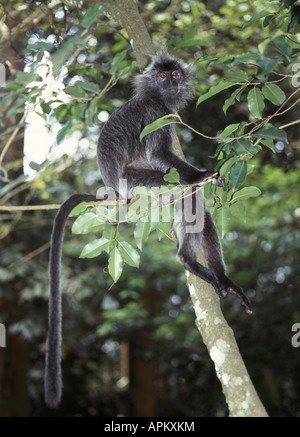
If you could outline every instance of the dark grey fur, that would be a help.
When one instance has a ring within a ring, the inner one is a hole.
[[[163,176],[172,168],[176,168],[179,173],[182,184],[193,184],[201,181],[213,173],[200,170],[184,161],[173,153],[173,129],[170,125],[149,134],[140,143],[139,136],[144,127],[162,116],[178,111],[192,95],[192,89],[190,81],[190,67],[164,53],[154,58],[152,62],[142,75],[138,76],[136,80],[137,94],[113,114],[104,127],[99,138],[98,149],[98,163],[105,185],[112,187],[118,192],[119,179],[127,179],[127,188],[130,194],[131,189],[136,186],[158,187],[164,184]],[[204,216],[204,223],[202,229],[197,233],[186,232],[187,223],[184,221],[174,226],[178,242],[178,257],[186,269],[213,285],[215,292],[224,297],[228,292],[239,297],[248,312],[252,312],[251,305],[241,288],[236,285],[226,277],[221,247],[216,229],[209,212],[204,207],[199,209]],[[197,262],[197,251],[202,248],[208,264],[208,269]],[[171,77],[174,71],[180,72],[178,78]],[[161,82],[160,77],[161,72],[166,75],[166,79]]]
[[[105,185],[119,192],[119,179],[126,179],[128,192],[119,194],[125,196],[136,186],[158,187],[166,183],[162,177],[172,168],[176,168],[179,173],[182,184],[193,184],[201,181],[213,173],[200,170],[176,156],[173,150],[173,127],[167,126],[148,135],[140,143],[139,136],[144,127],[162,116],[175,112],[183,106],[193,93],[190,81],[190,67],[164,53],[153,58],[149,67],[136,78],[136,95],[113,114],[104,127],[100,135],[97,153],[99,166]],[[219,295],[225,296],[228,292],[237,296],[248,312],[252,312],[251,304],[240,288],[226,277],[221,247],[215,226],[209,213],[202,204],[202,197],[193,196],[200,204],[193,204],[193,212],[198,210],[203,222],[200,231],[191,233],[187,230],[190,223],[184,220],[174,225],[178,243],[178,256],[186,269],[210,283]],[[61,247],[65,222],[70,212],[76,205],[85,200],[97,200],[93,195],[74,195],[63,204],[55,220],[52,235],[50,255],[50,287],[49,320],[45,375],[45,398],[48,406],[55,407],[60,403],[62,390],[61,367],[61,320],[60,273]],[[202,248],[207,261],[208,269],[197,262],[197,251]]]
[[[50,407],[57,407],[60,401],[62,393],[61,358],[61,322],[62,318],[61,309],[60,274],[62,243],[65,224],[69,214],[75,206],[84,201],[97,201],[96,196],[85,194],[76,194],[71,196],[68,200],[63,203],[55,219],[51,239],[51,243],[49,263],[49,279],[50,285],[49,310],[47,347],[45,365],[45,398],[46,404]]]

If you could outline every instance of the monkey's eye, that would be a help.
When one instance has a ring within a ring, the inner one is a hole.
[[[175,79],[179,79],[180,78],[180,74],[179,71],[173,71],[172,73],[172,77]]]
[[[161,80],[165,80],[167,76],[166,75],[165,73],[160,73],[159,76],[160,81]]]

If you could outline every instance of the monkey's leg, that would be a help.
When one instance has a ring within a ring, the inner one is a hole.
[[[232,294],[238,297],[248,313],[252,313],[252,307],[250,302],[243,292],[242,288],[231,281],[225,274],[225,268],[222,254],[222,250],[217,231],[215,225],[209,212],[205,209],[204,227],[202,235],[201,244],[209,269],[215,273],[218,283],[219,295],[225,296],[227,292]]]
[[[178,257],[186,269],[214,286],[216,292],[220,294],[219,284],[216,275],[214,271],[200,264],[197,260],[197,255],[198,251],[201,247],[201,242],[204,225],[204,202],[203,191],[193,187],[185,191],[184,195],[180,202],[175,202],[175,212],[174,229],[177,237],[178,253]]]
[[[128,192],[137,186],[145,186],[149,188],[159,187],[168,183],[163,180],[164,173],[160,171],[146,168],[132,168],[134,167],[126,167],[122,177],[127,180],[127,188]]]
[[[201,235],[199,234],[185,233],[184,228],[180,230],[178,226],[174,226],[175,232],[177,237],[178,245],[178,257],[180,261],[184,266],[185,269],[209,283],[213,285],[217,294],[222,295],[222,291],[221,291],[217,277],[214,272],[210,269],[200,264],[197,260],[197,252],[200,247]]]

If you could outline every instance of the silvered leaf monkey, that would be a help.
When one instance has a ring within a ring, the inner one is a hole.
[[[153,57],[151,64],[136,79],[136,92],[134,97],[113,113],[103,128],[99,139],[97,153],[99,166],[104,183],[118,192],[120,179],[126,180],[128,192],[119,195],[129,195],[135,186],[158,187],[165,184],[164,175],[172,168],[178,169],[181,185],[198,184],[213,173],[198,169],[177,156],[173,150],[174,125],[168,125],[147,135],[140,142],[140,134],[143,128],[163,116],[178,111],[191,97],[193,93],[191,82],[191,68],[164,52],[160,55]],[[241,288],[232,282],[226,275],[221,246],[215,225],[210,214],[202,204],[199,209],[202,216],[202,225],[197,232],[188,232],[185,214],[182,214],[183,219],[174,225],[178,247],[178,257],[186,269],[211,284],[218,295],[223,296],[229,293],[237,296],[248,313],[252,312],[251,304]],[[55,408],[60,402],[62,390],[61,371],[61,303],[59,282],[60,272],[61,249],[64,225],[71,210],[82,201],[95,201],[96,197],[92,195],[75,195],[70,197],[61,207],[55,220],[52,235],[50,255],[50,283],[49,328],[47,347],[45,376],[46,404]],[[197,262],[197,253],[199,249],[203,250],[208,268]]]

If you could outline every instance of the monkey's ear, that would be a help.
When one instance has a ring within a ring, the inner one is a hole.
[[[184,69],[185,70],[187,74],[192,80],[195,79],[196,71],[196,67],[194,63],[195,62],[191,62],[191,63],[183,65]]]

